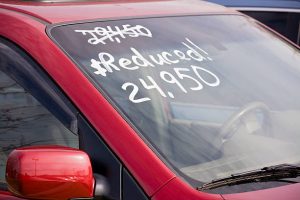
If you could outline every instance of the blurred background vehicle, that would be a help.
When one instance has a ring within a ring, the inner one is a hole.
[[[225,6],[233,8],[258,20],[286,37],[295,43],[299,45],[300,43],[300,0],[239,0],[208,0],[208,1],[219,4]]]

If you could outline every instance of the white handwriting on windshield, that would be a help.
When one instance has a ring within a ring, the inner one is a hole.
[[[125,36],[133,37],[133,38],[141,36],[148,37],[152,37],[152,34],[150,30],[145,27],[140,25],[132,26],[128,24],[124,25],[121,26],[123,27],[114,26],[114,29],[110,26],[102,27],[96,27],[92,30],[75,30],[75,32],[79,32],[83,34],[83,35],[87,35],[92,36],[88,39],[88,43],[93,44],[91,45],[96,45],[100,43],[102,44],[106,44],[106,41],[115,42],[121,43],[121,39],[125,39],[127,37]]]
[[[204,85],[211,87],[215,87],[220,85],[220,80],[217,75],[210,71],[204,68],[199,66],[192,65],[188,68],[173,68],[175,75],[169,72],[165,71],[161,71],[159,75],[161,80],[170,84],[174,84],[178,86],[181,91],[188,94],[188,89],[195,91],[203,90]],[[148,90],[155,89],[157,90],[159,94],[163,97],[169,97],[173,99],[175,98],[174,94],[170,91],[164,92],[163,90],[151,76],[146,76],[146,79],[138,78],[143,87]],[[134,103],[139,103],[152,100],[148,97],[137,98],[136,96],[141,96],[137,93],[139,93],[139,87],[135,84],[130,82],[126,82],[120,87],[126,91],[129,85],[133,88],[129,95],[129,100]],[[187,89],[179,80],[187,79],[194,82],[195,86],[194,87],[190,87]],[[210,80],[206,80],[207,75],[211,76]],[[191,76],[189,72],[194,72]],[[211,78],[215,79],[212,82]]]
[[[133,55],[129,58],[123,58],[115,59],[115,57],[109,53],[105,52],[98,53],[98,59],[91,59],[91,67],[95,69],[94,73],[98,75],[107,76],[107,73],[112,73],[115,71],[120,71],[122,68],[128,70],[137,70],[142,67],[154,67],[158,65],[162,66],[165,65],[171,65],[179,63],[185,61],[192,61],[192,60],[200,62],[206,60],[213,61],[208,55],[208,53],[192,42],[190,39],[186,38],[186,41],[181,43],[187,48],[183,51],[179,50],[175,50],[168,52],[165,51],[152,55],[143,56],[138,50],[132,47],[130,49]]]
[[[204,61],[213,61],[213,59],[209,57],[208,53],[193,42],[189,38],[185,38],[185,42],[181,42],[182,48],[169,51],[164,51],[157,53],[144,55],[138,50],[130,46],[131,55],[128,57],[115,58],[112,54],[105,52],[98,53],[98,59],[91,59],[90,67],[95,69],[94,73],[105,77],[109,74],[115,71],[128,70],[137,70],[141,68],[164,66],[178,64],[182,64],[186,66],[186,62],[196,61],[200,63]],[[141,86],[147,90],[151,90],[154,89],[163,97],[175,98],[175,95],[170,91],[164,91],[158,83],[174,84],[184,93],[188,93],[188,91],[197,91],[202,90],[205,86],[212,87],[220,86],[220,79],[216,74],[206,68],[195,65],[191,65],[186,67],[169,68],[173,71],[160,71],[158,78],[161,80],[156,80],[150,76],[146,76],[144,79],[140,78],[138,79]],[[151,97],[141,97],[139,86],[137,84],[130,82],[126,82],[120,87],[125,91],[129,91],[129,100],[134,103],[138,103],[150,101]],[[190,87],[185,86],[182,82],[187,82],[194,84]]]

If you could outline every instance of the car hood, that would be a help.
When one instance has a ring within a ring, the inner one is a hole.
[[[254,191],[242,193],[222,195],[225,200],[275,200],[284,200],[282,199],[291,200],[299,200],[300,198],[300,183],[296,183],[298,184],[293,184],[285,186],[278,187],[269,189]]]

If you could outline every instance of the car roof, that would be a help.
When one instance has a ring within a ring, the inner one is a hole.
[[[268,8],[281,8],[296,9],[300,9],[300,0],[208,0],[208,1],[222,5],[232,7],[249,7]]]
[[[59,23],[83,20],[108,19],[113,18],[128,18],[135,17],[175,15],[209,14],[235,13],[236,11],[218,5],[203,1],[195,0],[127,0],[110,0],[98,1],[56,2],[18,1],[14,0],[0,0],[0,8],[3,8],[27,14],[44,21],[48,23]]]

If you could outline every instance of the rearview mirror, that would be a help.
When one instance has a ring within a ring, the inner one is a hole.
[[[72,148],[57,146],[41,146],[39,147],[32,147],[20,148],[12,151],[8,158],[6,170],[6,180],[8,185],[8,189],[15,195],[23,198],[30,199],[66,200],[68,199],[85,198],[93,198],[95,182],[89,157],[85,152]]]

